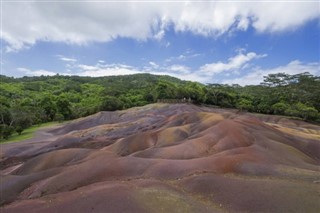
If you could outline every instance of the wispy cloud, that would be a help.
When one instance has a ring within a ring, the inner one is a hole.
[[[77,62],[77,59],[63,56],[64,55],[56,55],[56,57],[60,60],[65,62],[69,62],[73,63]]]
[[[151,68],[156,69],[160,68],[158,67],[160,66],[156,63],[152,61],[151,62],[150,60],[149,65],[151,65]]]
[[[165,60],[166,63],[169,63],[179,61],[185,61],[189,59],[195,58],[200,56],[203,54],[197,53],[193,53],[193,51],[189,50],[187,50],[187,51],[177,56],[173,56],[166,59]]]

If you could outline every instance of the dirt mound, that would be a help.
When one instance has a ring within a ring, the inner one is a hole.
[[[320,126],[276,116],[255,115],[248,113],[238,113],[234,111],[183,104],[154,104],[122,111],[112,112],[103,112],[84,118],[76,120],[50,131],[56,139],[27,145],[23,142],[8,146],[2,144],[1,196],[2,212],[86,212],[90,211],[129,212],[209,212],[232,211],[289,212],[315,211],[319,210],[317,186],[319,181],[320,147]]]

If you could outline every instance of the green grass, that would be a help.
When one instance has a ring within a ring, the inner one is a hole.
[[[44,123],[39,125],[35,125],[31,127],[24,130],[21,135],[18,135],[16,132],[11,135],[8,140],[0,139],[0,143],[2,144],[6,143],[17,142],[33,138],[36,131],[42,128],[47,127],[53,126],[59,124],[58,122],[47,122],[49,123]]]

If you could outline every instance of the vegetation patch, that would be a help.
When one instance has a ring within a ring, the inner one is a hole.
[[[164,100],[168,103],[202,104],[227,108],[235,108],[241,111],[245,111],[268,114],[283,115],[300,118],[304,120],[320,122],[320,93],[314,91],[320,91],[320,77],[305,73],[293,75],[279,73],[266,76],[260,85],[243,86],[235,85],[209,84],[205,85],[200,83],[181,80],[170,76],[160,76],[148,74],[140,74],[121,76],[95,77],[63,76],[46,76],[34,77],[12,78],[0,75],[0,139],[8,139],[15,133],[22,134],[29,126],[48,122],[69,120],[91,115],[100,111],[115,111],[155,103],[160,100]]]
[[[5,143],[18,142],[29,139],[33,138],[36,131],[42,128],[49,127],[58,124],[58,122],[54,121],[53,122],[49,122],[40,124],[39,125],[35,125],[24,130],[21,134],[15,133],[13,133],[11,137],[6,140],[7,139],[0,139],[0,143],[4,144]]]

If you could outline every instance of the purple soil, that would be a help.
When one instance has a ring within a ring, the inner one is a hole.
[[[1,145],[1,212],[178,212],[217,212],[223,211],[239,212],[316,212],[320,210],[319,200],[320,126],[278,116],[270,116],[241,113],[231,110],[203,107],[185,104],[154,104],[138,108],[114,112],[103,112],[40,132],[37,138],[22,142]]]

